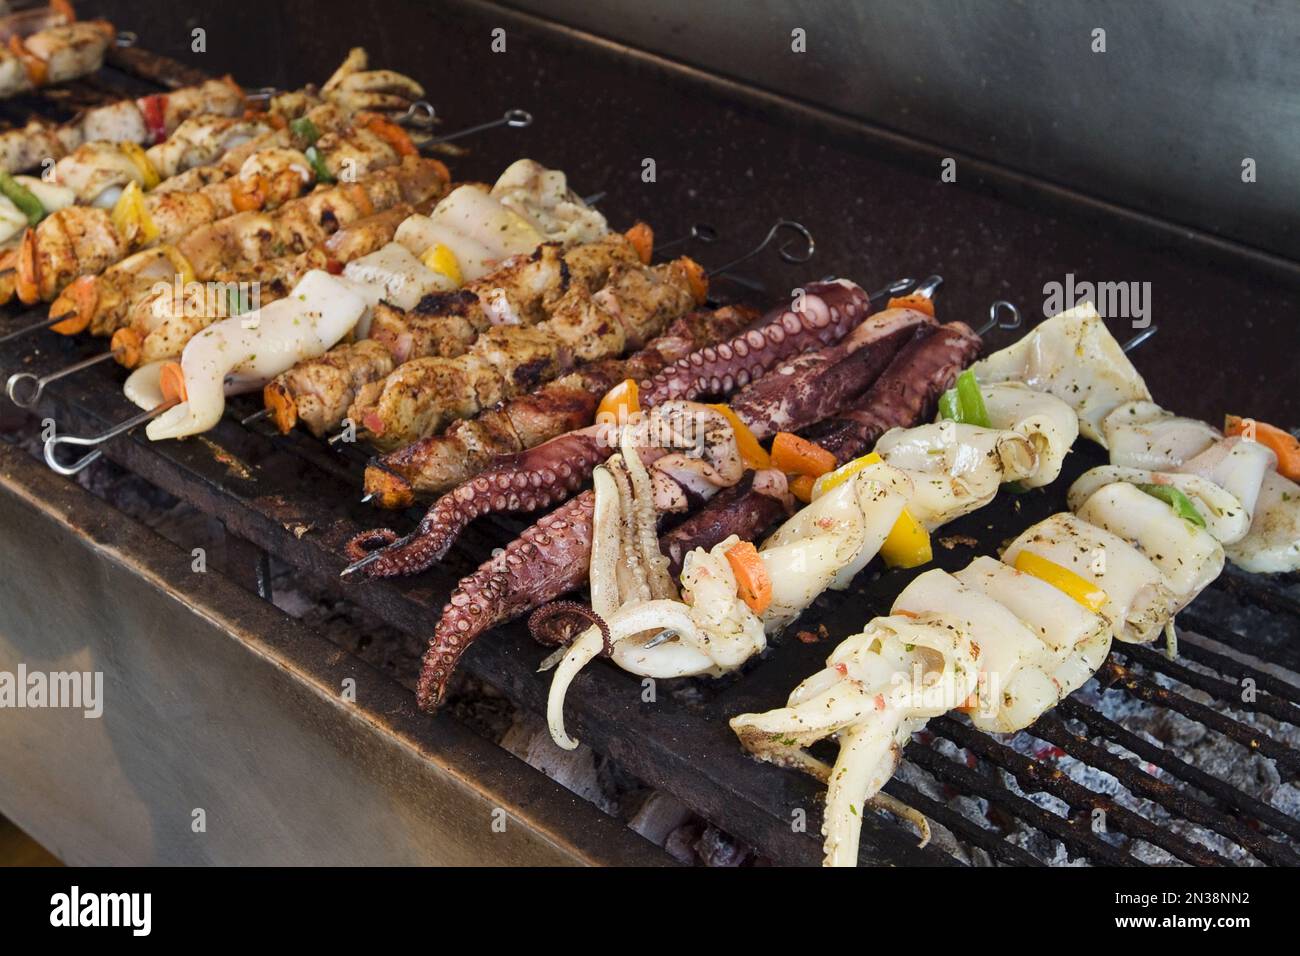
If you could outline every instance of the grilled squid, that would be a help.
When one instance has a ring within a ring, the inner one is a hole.
[[[828,659],[826,668],[799,684],[790,695],[786,706],[765,713],[739,715],[729,722],[744,747],[761,760],[810,772],[829,782],[823,828],[826,865],[845,866],[856,864],[861,812],[895,771],[903,745],[930,717],[940,715],[968,698],[978,683],[977,645],[997,638],[996,632],[939,598],[926,598],[926,612],[875,618],[861,633],[842,642]],[[833,771],[805,751],[808,746],[829,736],[839,740],[840,752]],[[923,592],[940,570],[919,577],[907,591]]]
[[[904,508],[913,487],[903,472],[884,463],[865,467],[788,520],[763,545],[758,553],[772,586],[771,603],[758,614],[743,601],[726,553],[739,542],[733,535],[707,551],[698,548],[687,554],[681,576],[682,599],[609,600],[613,546],[602,544],[602,523],[616,520],[614,509],[602,512],[602,483],[598,482],[591,570],[593,608],[606,617],[614,662],[635,675],[655,677],[716,676],[734,669],[766,648],[766,636],[786,626],[828,588],[843,588],[878,551]],[[548,721],[555,741],[568,750],[578,745],[564,731],[563,702],[572,679],[602,648],[602,634],[592,627],[568,648],[553,678],[548,703]]]
[[[185,400],[150,423],[147,432],[151,439],[179,438],[205,431],[216,424],[224,410],[225,396],[260,389],[268,380],[303,359],[319,356],[351,331],[365,309],[365,301],[344,283],[322,271],[309,272],[289,296],[259,310],[213,324],[192,339],[182,353],[180,364]]]
[[[835,649],[824,669],[797,686],[782,709],[734,717],[729,723],[744,747],[761,760],[810,772],[829,783],[823,829],[826,866],[850,866],[856,863],[861,813],[896,769],[902,748],[927,719],[956,708],[967,711],[976,727],[995,732],[1012,732],[1025,727],[1088,679],[1110,650],[1111,626],[1104,616],[1087,609],[1049,583],[983,556],[955,575],[936,569],[923,573],[902,591],[888,616],[879,618]],[[806,752],[814,742],[832,737],[839,741],[839,755],[832,770]]]
[[[1131,400],[1150,401],[1151,396],[1144,382],[1109,331],[1091,303],[1085,303],[1044,322],[1014,344],[974,364],[972,369],[980,383],[1019,382],[1036,391],[1046,392],[1063,400],[1076,411],[1080,434],[1105,446],[1107,441],[1101,420],[1118,405]]]
[[[915,487],[907,507],[912,516],[930,531],[991,502],[1002,484],[1034,477],[1039,472],[1039,457],[1031,440],[1018,431],[994,429],[945,421],[909,429],[894,429],[881,436],[875,451],[888,463],[907,472]]]
[[[1030,441],[1037,460],[1033,473],[1023,475],[1017,479],[1024,488],[1046,487],[1059,476],[1065,457],[1079,435],[1079,419],[1071,405],[1051,394],[1036,390],[1021,382],[1007,381],[982,385],[980,390],[992,428],[1016,431]]]
[[[1120,481],[1173,485],[1195,500],[1212,536],[1225,545],[1229,559],[1247,571],[1262,573],[1300,570],[1300,486],[1277,473],[1277,455],[1267,446],[1243,436],[1225,437],[1218,429],[1198,420],[1175,415],[1148,401],[1128,402],[1114,409],[1102,422],[1111,449],[1111,465]],[[1090,471],[1075,486],[1095,483],[1097,477]]]

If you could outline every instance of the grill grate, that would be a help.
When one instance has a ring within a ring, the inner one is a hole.
[[[831,645],[887,609],[908,576],[889,573],[863,576],[846,595],[824,595],[789,633],[825,625],[831,640],[811,645],[787,639],[738,680],[664,682],[654,707],[640,702],[641,682],[604,665],[588,668],[570,694],[571,725],[582,739],[778,863],[811,863],[820,857],[815,823],[802,832],[791,826],[791,809],[804,809],[814,819],[821,787],[803,777],[755,764],[741,753],[725,723],[730,714],[773,706],[799,678],[819,668]],[[378,517],[355,500],[366,451],[347,445],[331,447],[299,432],[285,437],[238,421],[256,406],[239,399],[215,431],[196,441],[153,445],[139,434],[107,446],[105,456],[225,523],[231,532],[273,553],[303,574],[337,587],[340,544]],[[1150,820],[1101,791],[956,719],[932,720],[929,735],[961,751],[970,763],[919,740],[905,749],[906,762],[937,784],[938,797],[912,779],[894,778],[884,789],[1000,864],[1041,865],[1045,860],[1006,836],[1009,829],[1025,826],[1063,844],[1070,855],[1100,864],[1141,865],[1131,841],[1145,842],[1188,864],[1223,865],[1233,861],[1217,848]],[[1075,695],[1033,726],[1027,735],[1112,778],[1133,797],[1158,804],[1174,818],[1214,833],[1264,863],[1297,865],[1300,821],[1141,735]],[[1228,715],[1227,710],[1300,726],[1300,686],[1189,639],[1182,642],[1184,661],[1169,662],[1155,649],[1118,645],[1097,677],[1105,691],[1182,715],[1269,761],[1286,780],[1296,779],[1300,752],[1258,726]],[[1300,606],[1294,576],[1267,580],[1231,569],[1180,618],[1183,627],[1229,647],[1294,669]],[[496,519],[471,528],[442,566],[417,579],[352,586],[342,592],[390,624],[414,634],[426,635],[452,583],[523,526],[518,520]],[[1006,497],[951,527],[953,538],[977,540],[940,550],[937,563],[952,570],[1062,506],[1064,490],[1080,471],[1098,461],[1096,449],[1080,448],[1053,490]],[[465,668],[501,688],[516,704],[538,711],[544,705],[545,683],[534,671],[544,653],[514,624],[479,641],[466,657]],[[119,375],[102,366],[51,387],[45,399],[61,430],[89,434],[125,416]],[[63,101],[0,105],[0,121],[19,122],[36,106],[61,119],[78,96],[111,99],[110,85],[168,81],[182,74],[139,49],[116,52],[110,76],[79,83]],[[863,863],[954,863],[936,845],[918,850],[912,831],[880,815],[868,814],[863,821]],[[4,368],[47,372],[100,349],[100,344],[46,336],[0,349]],[[946,802],[954,795],[976,796],[990,807],[983,820]],[[1254,614],[1252,626],[1222,624],[1228,611]],[[12,329],[43,316],[33,310],[2,323]],[[1030,797],[1044,794],[1068,808],[1064,816]],[[1240,681],[1253,680],[1258,697],[1243,702]],[[1097,810],[1104,811],[1108,833],[1093,827]],[[1203,704],[1174,686],[1212,698]]]

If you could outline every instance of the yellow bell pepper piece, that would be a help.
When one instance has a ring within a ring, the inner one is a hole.
[[[770,468],[771,463],[770,456],[747,425],[742,421],[727,404],[712,404],[708,407],[722,414],[728,421],[732,427],[743,462],[747,468],[755,470]]]
[[[931,562],[933,555],[930,534],[905,508],[883,543],[880,553],[886,564],[892,568],[912,568]]]
[[[870,465],[883,463],[883,460],[879,454],[872,452],[849,462],[830,472],[817,478],[812,490],[812,497],[816,498],[849,479],[855,474]]]
[[[442,243],[434,243],[421,257],[422,263],[431,270],[445,276],[457,286],[463,285],[463,276],[456,255],[449,247]]]
[[[192,265],[186,257],[173,245],[167,244],[161,247],[162,251],[171,262],[183,284],[187,284],[196,281],[196,274]]]
[[[1090,581],[1076,574],[1067,568],[1029,551],[1021,551],[1016,557],[1014,564],[1016,570],[1038,578],[1055,587],[1089,610],[1098,613],[1107,601],[1106,592]]]
[[[159,231],[145,207],[143,193],[139,184],[133,181],[123,191],[111,213],[112,222],[123,239],[132,246],[137,248],[150,244],[160,236]]]
[[[154,189],[161,181],[161,177],[142,147],[132,142],[122,142],[118,146],[140,173],[145,190]]]

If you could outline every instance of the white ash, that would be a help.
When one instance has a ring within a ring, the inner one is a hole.
[[[1076,698],[1169,754],[1292,816],[1300,817],[1300,787],[1282,780],[1274,762],[1170,709],[1151,705],[1118,689],[1102,690],[1094,680],[1076,693]],[[1261,865],[1259,860],[1228,838],[1169,812],[1160,803],[1134,795],[1110,774],[1078,760],[1026,732],[1000,738],[1009,748],[1060,769],[1069,779],[1183,839],[1210,849],[1236,865]],[[1090,861],[1072,856],[1065,844],[979,798],[959,793],[905,760],[897,776],[983,827],[999,830],[1005,839],[1052,865],[1088,865]],[[1300,749],[1300,729],[1264,715],[1229,706],[1210,695],[1157,673],[1147,673],[1154,683],[1205,705],[1291,747]],[[931,743],[937,752],[986,774],[993,774],[1005,789],[1064,819],[1070,812],[1066,802],[1046,792],[1026,792],[1012,774],[975,759],[965,750],[940,737]],[[1113,826],[1099,836],[1112,845],[1126,849],[1137,861],[1160,865],[1185,865],[1169,852],[1123,833]],[[1300,675],[1204,637],[1184,632],[1180,639],[1231,657],[1300,687]],[[1198,798],[1200,791],[1104,738],[1089,736],[1092,741],[1146,773]],[[987,855],[973,851],[944,828],[935,826],[946,850],[953,841],[960,849],[952,855],[977,865],[988,862]],[[1217,672],[1183,657],[1178,663],[1200,673],[1220,677]],[[932,736],[924,731],[917,739],[925,744]]]

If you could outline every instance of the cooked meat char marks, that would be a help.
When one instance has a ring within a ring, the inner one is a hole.
[[[754,321],[757,313],[744,307],[727,307],[711,312],[694,312],[675,321],[664,333],[628,358],[604,360],[582,367],[533,393],[500,404],[474,418],[454,423],[446,434],[423,439],[382,457],[376,468],[367,471],[367,492],[396,498],[384,502],[390,506],[409,504],[411,493],[438,494],[448,490],[487,468],[496,456],[514,454],[592,423],[599,402],[607,391],[625,379],[641,380],[707,343],[725,339]]]
[[[739,484],[722,490],[702,509],[694,511],[690,516],[660,536],[661,551],[669,558],[671,572],[675,579],[680,575],[686,554],[698,547],[707,549],[735,534],[746,540],[752,540],[786,514],[785,504],[781,499],[754,489],[754,471],[747,471]]]
[[[958,374],[976,358],[981,345],[981,339],[965,323],[955,322],[943,326],[919,328],[872,387],[852,406],[811,429],[806,436],[833,453],[841,465],[868,452],[884,432],[895,427],[906,427],[933,415],[940,394],[953,385]]]

